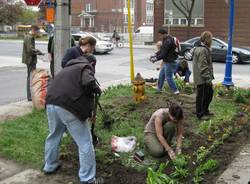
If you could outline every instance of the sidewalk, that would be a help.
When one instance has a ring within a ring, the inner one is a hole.
[[[134,42],[133,47],[133,48],[144,49],[154,49],[155,47],[155,45],[149,45],[135,44]],[[23,40],[0,40],[0,42],[4,43],[6,42],[10,43],[8,42],[19,43],[23,43]],[[37,41],[36,39],[36,44],[41,45],[47,45],[48,43],[48,41]],[[123,46],[121,47],[127,48],[129,47],[129,43],[123,43]]]
[[[217,184],[249,184],[250,182],[250,144],[246,144],[248,145],[245,145],[238,155],[224,172],[219,178],[216,183]]]

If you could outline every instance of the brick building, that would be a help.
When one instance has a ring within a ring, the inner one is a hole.
[[[190,37],[199,36],[203,31],[208,30],[212,32],[214,36],[220,38],[226,42],[228,38],[228,27],[229,7],[228,0],[197,0],[194,8],[192,22],[191,33]],[[173,5],[170,0],[154,0],[154,41],[158,40],[157,33],[158,28],[163,26],[170,30],[171,34],[176,36],[182,41],[187,39],[187,28],[186,26],[187,22],[185,18]],[[235,0],[235,20],[234,37],[233,39],[234,45],[246,46],[250,46],[250,12],[249,14],[250,6],[250,0]]]
[[[105,32],[112,32],[115,28],[119,32],[127,32],[128,14],[127,4],[127,0],[72,0],[72,27],[80,27],[80,29],[84,31]],[[153,0],[131,0],[131,12],[132,24],[133,30],[143,25],[153,25]]]

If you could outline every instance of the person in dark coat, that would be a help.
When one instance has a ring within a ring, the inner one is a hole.
[[[211,32],[207,31],[206,31],[201,34],[200,41],[196,43],[196,46],[193,52],[193,73],[194,83],[196,90],[196,114],[198,119],[205,120],[209,118],[203,116],[210,116],[214,114],[209,111],[209,106],[212,100],[213,96],[213,87],[212,80],[214,79],[213,68],[211,52],[212,37],[213,37]]]
[[[94,66],[96,62],[92,55],[85,55],[68,61],[64,68],[56,75],[49,86],[46,98],[46,109],[48,118],[49,134],[45,143],[45,164],[43,170],[45,174],[53,174],[62,166],[58,158],[58,148],[63,134],[66,130],[72,136],[78,147],[80,168],[78,172],[81,184],[94,184],[99,183],[101,184],[100,179],[96,179],[96,165],[95,156],[89,124],[88,120],[92,120],[93,124],[95,119],[94,106],[94,98],[95,94],[100,95],[101,91],[96,82]]]
[[[176,47],[174,42],[174,38],[168,34],[166,30],[162,28],[160,28],[158,32],[160,37],[162,38],[162,45],[159,51],[153,56],[151,56],[150,61],[154,63],[160,60],[163,60],[164,64],[163,66],[164,66],[165,75],[162,75],[163,77],[159,78],[158,80],[159,80],[160,85],[157,85],[162,87],[165,79],[166,78],[167,81],[170,88],[173,92],[175,94],[179,94],[179,91],[173,78],[173,75],[176,70],[177,66],[178,53],[175,52]],[[159,93],[162,89],[158,89]],[[162,78],[164,77],[165,76],[165,78]]]
[[[27,34],[24,37],[23,46],[22,59],[22,63],[26,64],[27,68],[27,97],[28,101],[31,101],[30,83],[30,76],[32,72],[32,71],[36,69],[37,59],[37,55],[44,55],[40,50],[36,49],[35,48],[35,39],[39,32],[39,27],[36,25],[32,25],[31,27],[31,31]]]
[[[184,59],[180,60],[178,62],[177,68],[175,74],[176,77],[177,75],[181,77],[183,77],[184,75],[185,79],[184,77],[184,81],[187,85],[190,81],[190,78],[191,72],[188,65],[187,61]]]
[[[68,49],[62,60],[62,61],[61,65],[63,69],[66,66],[67,62],[71,60],[71,59],[75,59],[86,54],[91,54],[93,53],[95,49],[96,41],[93,37],[89,36],[86,37],[82,38],[79,39],[79,45],[76,46]]]

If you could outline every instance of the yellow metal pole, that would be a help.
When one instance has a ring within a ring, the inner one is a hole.
[[[128,13],[128,27],[129,37],[130,53],[130,73],[131,83],[134,79],[134,68],[133,53],[133,45],[132,34],[131,19],[130,4],[131,1],[129,0],[127,1],[128,5],[127,3]]]

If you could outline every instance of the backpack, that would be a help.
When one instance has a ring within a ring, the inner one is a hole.
[[[177,55],[179,55],[181,51],[181,46],[178,38],[177,37],[173,37],[173,41],[175,46],[175,50],[174,50]]]

